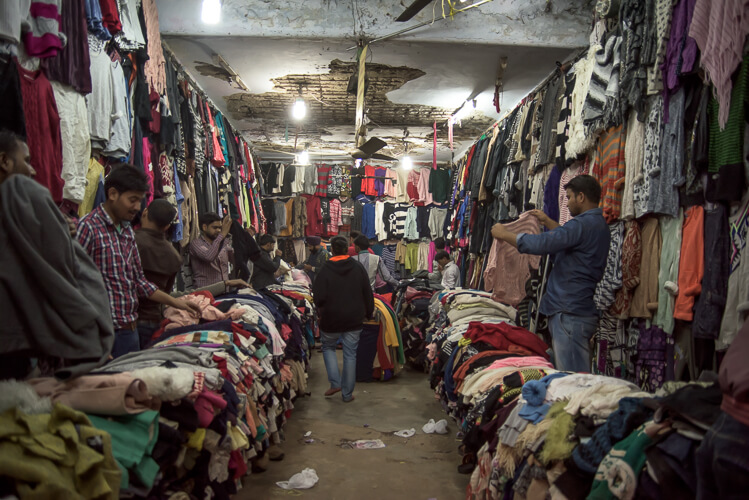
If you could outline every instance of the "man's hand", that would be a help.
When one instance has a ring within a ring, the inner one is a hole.
[[[505,227],[503,224],[497,223],[492,228],[491,233],[494,238],[504,240],[507,234],[510,233]]]
[[[528,212],[533,216],[545,227],[550,230],[554,229],[560,225],[552,219],[545,213],[541,210],[536,209]]]
[[[195,304],[182,300],[175,298],[172,306],[178,309],[183,310],[189,313],[193,316],[197,318],[201,318],[201,311],[200,307]]]
[[[283,252],[279,249],[276,249],[275,254],[277,257],[281,257],[283,256]]]
[[[63,215],[66,220],[69,231],[71,238],[75,239],[77,236],[77,227],[75,223],[72,218],[68,216],[63,214]]]
[[[304,270],[309,272],[313,271],[313,266],[312,266],[309,264],[305,264],[304,266]]]
[[[241,288],[250,288],[249,284],[243,280],[239,279],[234,279],[232,280],[227,280],[225,283],[226,287]]]
[[[225,238],[229,233],[231,227],[232,221],[232,220],[230,216],[226,216],[223,220],[221,233]]]
[[[254,227],[255,226],[250,225],[250,226],[246,228],[246,230],[253,238],[257,233],[257,232]]]

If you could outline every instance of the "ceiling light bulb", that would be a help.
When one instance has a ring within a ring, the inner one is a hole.
[[[296,99],[292,109],[292,115],[295,120],[302,120],[306,115],[306,103],[301,97]]]
[[[309,165],[310,163],[310,159],[308,151],[304,150],[306,151],[304,151],[298,155],[297,163],[300,165]]]
[[[406,156],[401,159],[401,167],[405,170],[410,170],[413,168],[413,164],[412,159],[408,156]]]
[[[203,22],[207,24],[216,24],[220,22],[221,14],[221,0],[203,0],[202,4],[202,8],[201,17]]]

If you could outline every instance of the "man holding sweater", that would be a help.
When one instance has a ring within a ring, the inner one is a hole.
[[[374,310],[374,300],[367,273],[362,266],[348,256],[348,242],[345,237],[337,236],[330,240],[333,256],[319,270],[313,285],[314,302],[318,309],[320,324],[323,356],[331,388],[324,393],[327,397],[342,391],[343,402],[354,401],[353,393],[356,375],[356,356],[360,334],[364,320],[372,317]],[[339,371],[335,346],[340,338],[343,344],[343,379]]]
[[[515,234],[501,224],[494,224],[491,235],[516,247],[520,253],[536,255],[552,255],[554,264],[549,276],[547,288],[538,309],[549,318],[556,369],[563,371],[590,372],[590,353],[589,342],[597,328],[599,317],[593,298],[597,283],[603,278],[610,244],[610,232],[599,206],[601,187],[597,180],[589,175],[581,175],[574,178],[564,186],[572,219],[561,226],[539,210],[531,212],[549,231],[541,234]]]

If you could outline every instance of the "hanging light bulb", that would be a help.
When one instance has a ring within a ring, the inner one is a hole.
[[[295,102],[292,109],[292,117],[296,120],[301,120],[305,118],[307,110],[305,101],[300,97],[298,97]]]
[[[404,156],[401,160],[401,167],[405,170],[410,170],[413,168],[413,164],[412,159],[408,156]]]
[[[297,156],[297,164],[300,165],[309,165],[310,163],[310,159],[308,151],[305,150]]]
[[[221,0],[203,0],[202,5],[201,17],[203,22],[207,24],[216,24],[220,22],[221,16]]]

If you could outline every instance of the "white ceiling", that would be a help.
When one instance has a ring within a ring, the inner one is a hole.
[[[283,131],[251,119],[238,119],[230,114],[224,98],[242,91],[222,79],[201,75],[195,68],[197,62],[215,64],[214,54],[220,54],[255,95],[274,91],[271,79],[293,74],[309,75],[327,73],[331,60],[353,61],[356,51],[346,50],[355,43],[354,31],[369,40],[433,18],[431,5],[409,23],[397,23],[393,20],[403,11],[403,2],[392,0],[292,0],[282,3],[269,0],[223,0],[222,21],[216,25],[204,25],[200,19],[201,0],[157,0],[162,35],[175,54],[215,103],[250,140],[261,138],[283,145]],[[492,103],[499,59],[507,56],[508,62],[503,79],[502,112],[511,108],[553,69],[556,61],[564,60],[577,47],[586,45],[593,0],[494,0],[475,9],[418,29],[400,37],[371,44],[369,61],[394,66],[406,66],[424,71],[424,75],[387,94],[388,99],[394,103],[456,109],[468,98],[477,98],[476,112],[493,121],[499,117]],[[327,127],[327,133],[310,149],[344,153],[353,143],[353,123],[334,123]],[[431,159],[431,129],[413,126],[409,129],[416,156]],[[373,125],[368,133],[391,142],[402,138],[402,127],[392,128],[385,124],[379,130]],[[445,142],[440,140],[440,160],[450,159],[450,153]],[[441,17],[441,0],[435,0],[436,11]],[[455,1],[459,6],[470,5],[472,0],[462,3]]]

